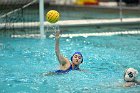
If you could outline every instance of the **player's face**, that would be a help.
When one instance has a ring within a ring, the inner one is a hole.
[[[75,54],[73,57],[73,58],[72,62],[76,65],[77,65],[81,64],[82,58],[82,56],[78,54]]]

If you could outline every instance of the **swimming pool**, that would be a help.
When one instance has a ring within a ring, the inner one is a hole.
[[[113,36],[103,36],[81,37],[76,37],[70,38],[68,37],[60,39],[60,43],[61,51],[64,55],[70,59],[71,55],[76,51],[81,51],[84,57],[84,61],[80,68],[86,70],[86,72],[72,71],[67,74],[61,75],[49,76],[45,76],[47,77],[41,75],[42,73],[57,70],[59,65],[55,55],[54,48],[54,38],[47,38],[43,40],[35,38],[7,38],[1,37],[0,40],[0,93],[133,93],[139,93],[140,91],[139,85],[131,88],[124,88],[119,86],[123,84],[123,74],[124,70],[128,67],[134,67],[140,71],[140,67],[139,63],[140,59],[140,35],[117,35]]]

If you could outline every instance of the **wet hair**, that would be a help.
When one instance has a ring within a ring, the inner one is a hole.
[[[73,56],[76,54],[78,54],[82,57],[81,64],[83,61],[83,57],[81,53],[82,52],[75,52],[71,58],[71,62],[73,60]]]

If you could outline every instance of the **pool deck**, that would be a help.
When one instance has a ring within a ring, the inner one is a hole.
[[[44,22],[45,27],[53,25],[59,25],[61,27],[79,27],[94,26],[111,26],[126,25],[133,25],[140,24],[140,18],[123,18],[121,22],[121,19],[95,19],[79,20],[65,20],[59,21],[55,24],[51,24],[47,22]],[[40,26],[40,22],[25,22],[23,23],[1,23],[0,28],[12,28],[10,27],[19,28],[27,28],[34,27],[38,27]]]
[[[105,32],[91,33],[85,33],[71,34],[61,34],[61,37],[71,37],[69,38],[76,37],[82,37],[95,36],[108,36],[119,35],[123,35],[132,34],[130,35],[138,34],[136,35],[140,34],[140,31],[132,30],[134,31],[124,31],[110,32]],[[12,38],[41,38],[39,37],[46,38],[44,37],[54,38],[55,37],[54,34],[51,34],[47,36],[48,35],[44,36],[41,36],[41,34],[26,34],[22,35],[11,35]]]
[[[121,25],[125,25],[129,24],[127,25],[134,24],[140,24],[140,18],[124,18],[124,20],[123,18],[121,22],[121,19],[94,19],[80,20],[71,20],[61,21],[57,23],[59,26],[66,27],[74,27],[75,26],[76,27],[81,26],[79,27],[84,26],[82,27],[89,26],[105,26],[109,25],[107,26]],[[47,23],[44,24],[47,25]]]

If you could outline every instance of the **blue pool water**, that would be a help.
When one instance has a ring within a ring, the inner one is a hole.
[[[117,36],[95,37],[81,37],[65,38],[61,38],[60,43],[61,51],[64,55],[70,59],[71,55],[76,51],[81,51],[84,57],[84,61],[80,67],[85,70],[85,72],[73,71],[67,74],[62,75],[48,76],[42,76],[42,73],[51,71],[59,69],[59,65],[55,55],[54,48],[54,38],[47,38],[43,40],[39,39],[32,38],[28,39],[24,38],[0,38],[0,93],[133,93],[140,93],[140,86],[137,86],[129,88],[124,88],[120,86],[123,84],[123,74],[124,70],[128,67],[134,67],[140,71],[140,35],[118,35]]]

